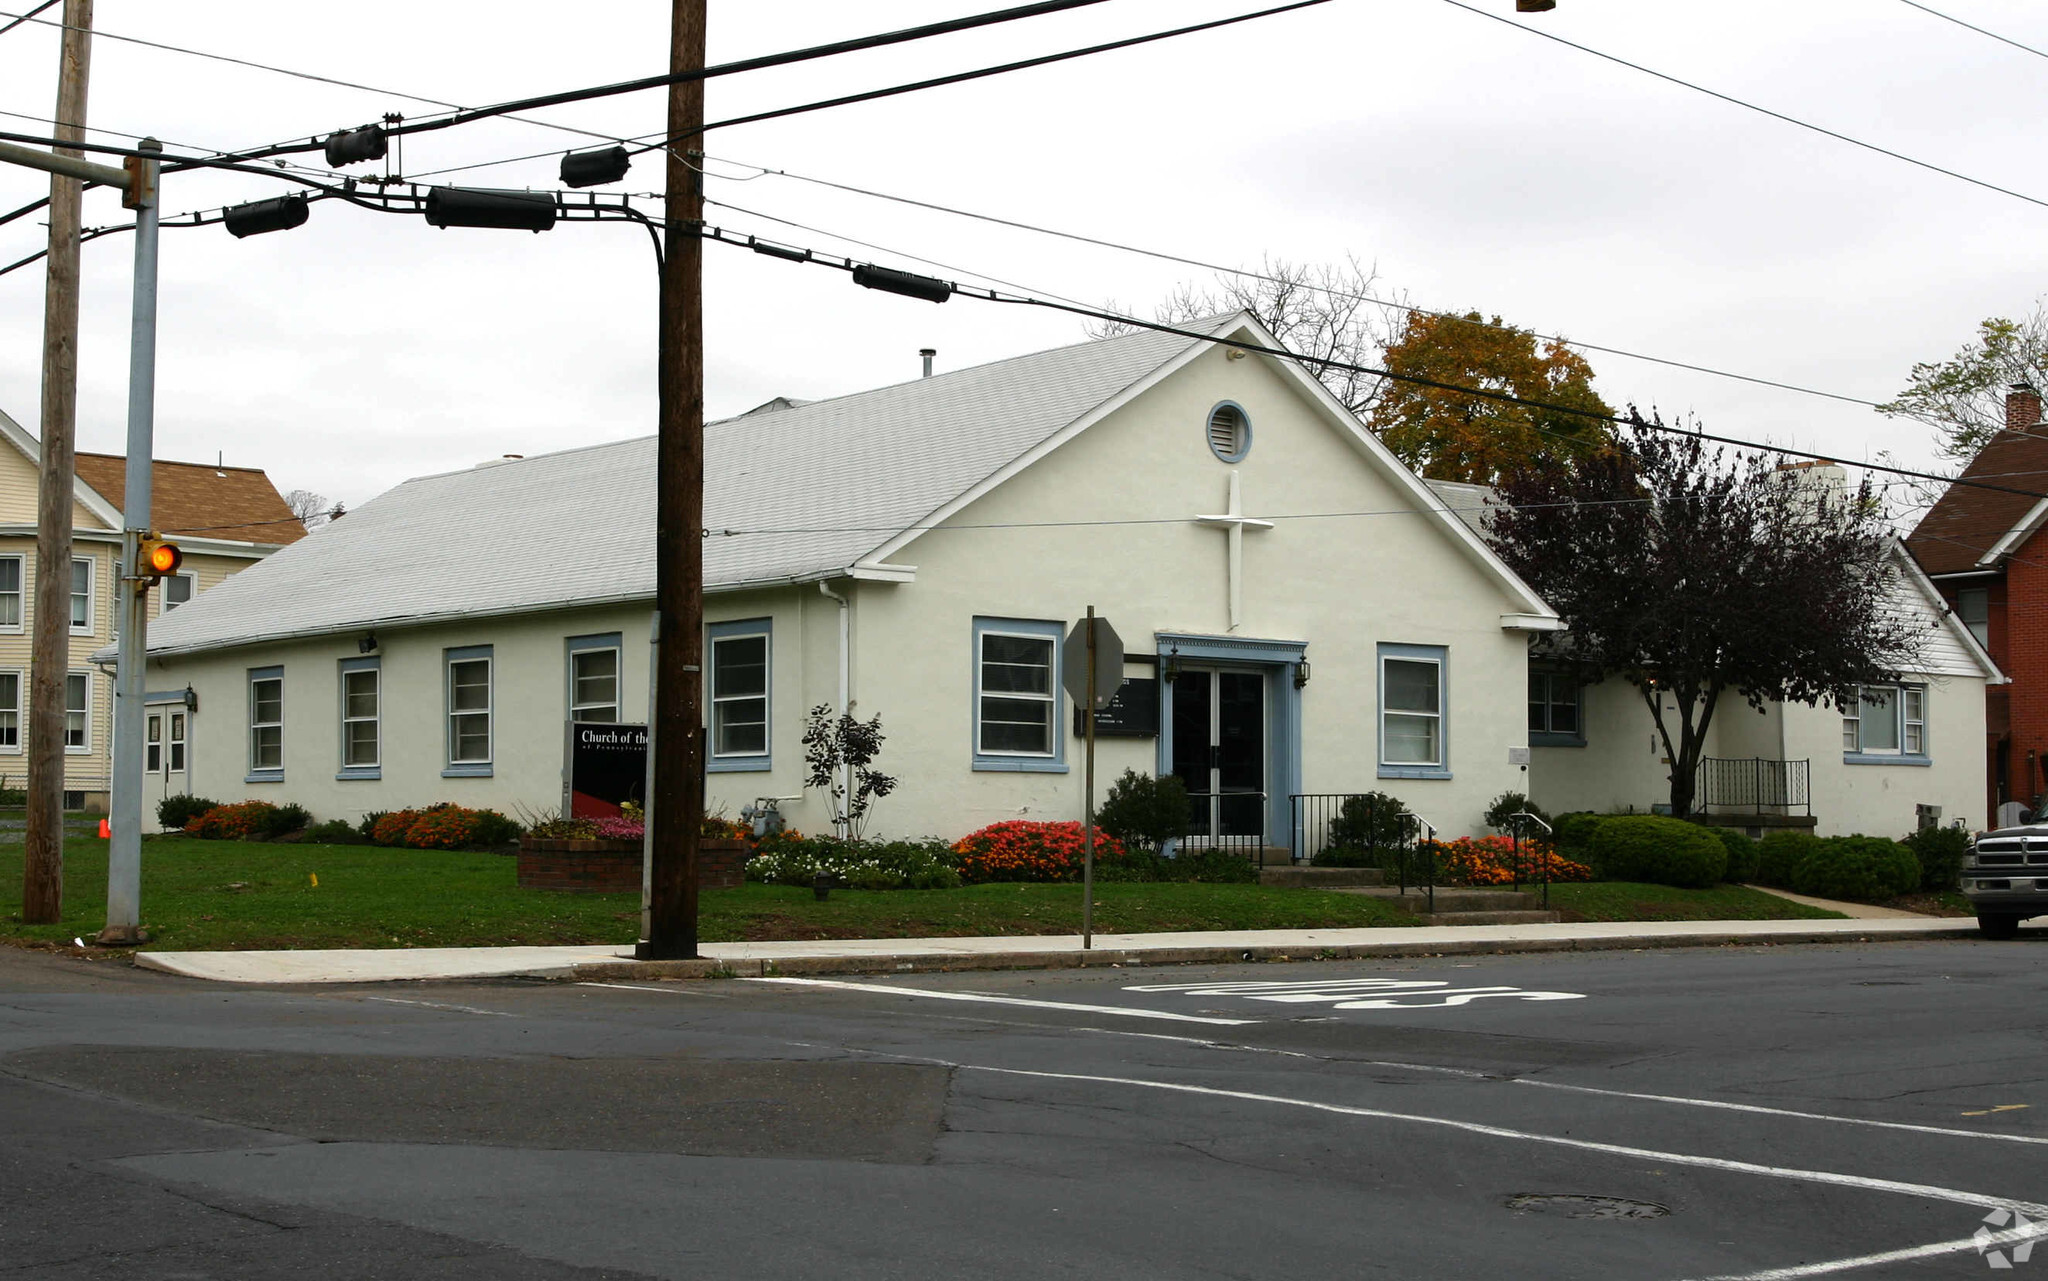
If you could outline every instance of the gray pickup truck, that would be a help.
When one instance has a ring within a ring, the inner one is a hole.
[[[1967,855],[1961,878],[1961,888],[1975,909],[1981,933],[1990,938],[2013,938],[2022,920],[2048,913],[2048,824],[2039,823],[1993,830],[1977,837]]]

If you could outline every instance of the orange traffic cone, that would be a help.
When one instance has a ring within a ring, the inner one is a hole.
[[[100,839],[110,839],[111,834],[110,829],[110,823],[108,819],[103,818],[99,821],[98,830],[98,835]]]

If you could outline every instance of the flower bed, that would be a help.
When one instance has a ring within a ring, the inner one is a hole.
[[[1487,836],[1434,843],[1440,883],[1475,886],[1511,885],[1517,878],[1516,848],[1509,837]],[[1542,881],[1548,864],[1548,879],[1554,882],[1591,881],[1593,875],[1589,866],[1561,857],[1545,844],[1524,841],[1520,848],[1520,880],[1525,883]]]
[[[1012,820],[989,825],[961,839],[951,848],[958,857],[961,880],[970,883],[1001,881],[1069,881],[1081,877],[1084,855],[1084,830],[1079,822],[1040,822]],[[1098,862],[1120,861],[1126,853],[1121,842],[1096,829],[1095,856]]]

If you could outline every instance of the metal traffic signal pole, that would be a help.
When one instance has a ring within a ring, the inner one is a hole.
[[[648,818],[650,823],[647,928],[636,954],[643,959],[687,959],[697,956],[697,862],[704,806],[703,679],[703,461],[702,199],[699,173],[686,160],[703,124],[704,82],[695,80],[670,85],[667,146],[665,254],[659,304],[657,495],[657,648],[651,752],[655,766]],[[687,71],[704,66],[706,0],[673,0],[671,71]]]
[[[123,205],[136,213],[123,549],[119,580],[115,725],[110,827],[107,924],[97,941],[110,944],[139,943],[140,825],[144,757],[143,718],[147,578],[139,568],[138,549],[150,530],[157,303],[158,185],[161,143],[145,138],[120,170],[71,156],[0,143],[0,160],[123,190]]]

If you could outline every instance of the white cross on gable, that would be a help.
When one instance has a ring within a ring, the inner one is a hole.
[[[1234,469],[1228,473],[1227,511],[1221,514],[1199,515],[1195,518],[1202,525],[1225,530],[1227,541],[1228,629],[1234,631],[1239,625],[1242,611],[1243,537],[1247,529],[1255,531],[1273,529],[1273,522],[1249,518],[1242,513],[1240,473]]]

